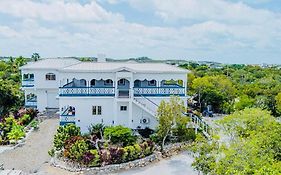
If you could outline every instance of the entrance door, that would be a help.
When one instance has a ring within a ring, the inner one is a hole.
[[[57,94],[58,93],[54,92],[47,91],[47,108],[59,108],[58,98],[57,100],[56,98]]]

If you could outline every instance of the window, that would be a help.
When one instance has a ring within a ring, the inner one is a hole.
[[[156,80],[150,80],[152,81],[148,81],[148,85],[151,86],[156,86]]]
[[[91,87],[92,86],[95,86],[96,84],[96,80],[94,79],[93,78],[90,82]]]
[[[102,113],[102,107],[100,106],[93,106],[92,109],[92,115],[101,115]]]
[[[120,106],[120,111],[127,111],[127,106]]]
[[[34,74],[23,74],[23,80],[34,80]]]
[[[111,79],[107,79],[104,83],[104,85],[109,85],[113,84],[113,81]]]
[[[49,74],[46,74],[46,80],[56,80],[56,78],[55,74],[51,73],[47,73]]]
[[[118,85],[125,85],[125,79],[121,79],[118,81]]]

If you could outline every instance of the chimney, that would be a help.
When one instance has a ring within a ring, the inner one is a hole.
[[[97,58],[97,62],[106,62],[106,57],[105,59],[106,55],[104,54],[98,54]]]

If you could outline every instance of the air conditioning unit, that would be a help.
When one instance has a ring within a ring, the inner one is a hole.
[[[144,124],[148,124],[150,121],[150,119],[148,118],[142,118],[140,121],[140,123]]]

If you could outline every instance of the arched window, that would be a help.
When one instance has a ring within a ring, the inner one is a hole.
[[[134,83],[134,87],[141,87],[141,81],[139,80],[135,80]]]
[[[90,81],[90,85],[91,87],[96,85],[96,81],[97,80],[93,79]]]
[[[113,85],[113,81],[110,79],[108,79],[104,81],[104,85]]]
[[[148,82],[148,86],[156,86],[156,80],[151,80],[149,81]]]
[[[84,79],[80,79],[80,86],[78,87],[86,87],[87,85],[87,81]]]
[[[53,73],[47,73],[46,76],[46,80],[56,80],[56,75]]]

